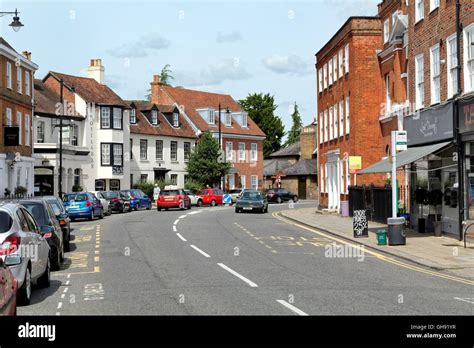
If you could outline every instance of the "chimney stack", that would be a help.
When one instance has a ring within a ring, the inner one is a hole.
[[[31,61],[31,52],[25,51],[23,51],[22,54],[25,58]]]
[[[91,59],[90,61],[90,65],[87,72],[87,76],[90,78],[95,79],[98,83],[103,84],[105,84],[105,69],[103,65],[102,64],[102,60],[100,59]]]
[[[159,75],[153,75],[153,81],[150,83],[151,87],[151,102],[158,104],[163,104],[160,97],[161,97],[161,85],[160,80],[161,82],[161,76]]]

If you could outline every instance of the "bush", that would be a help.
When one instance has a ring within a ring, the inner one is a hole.
[[[145,193],[148,197],[153,198],[153,194],[154,184],[153,182],[138,182],[133,185],[134,190],[135,189],[139,189]]]
[[[188,190],[189,190],[195,194],[199,192],[203,187],[204,186],[200,183],[196,181],[189,180],[185,185],[185,189]]]
[[[74,185],[72,188],[72,192],[81,192],[83,191],[83,187],[79,185]]]
[[[19,186],[15,188],[15,195],[24,195],[28,192],[27,188],[26,188],[22,186]]]

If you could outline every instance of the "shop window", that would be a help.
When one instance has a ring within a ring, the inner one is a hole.
[[[110,190],[113,191],[119,191],[120,189],[120,180],[115,179],[111,179],[110,182]]]

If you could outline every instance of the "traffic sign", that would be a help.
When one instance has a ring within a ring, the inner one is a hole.
[[[232,200],[231,196],[229,195],[231,194],[224,194],[223,197],[223,202],[226,206],[227,205],[231,204]]]
[[[396,151],[403,151],[407,150],[407,132],[405,131],[396,131]]]

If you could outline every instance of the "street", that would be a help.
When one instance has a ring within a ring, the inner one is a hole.
[[[102,220],[76,222],[72,224],[74,240],[61,270],[52,274],[51,288],[34,290],[30,306],[17,308],[19,315],[306,315],[473,315],[474,305],[461,299],[472,298],[472,282],[390,258],[366,250],[362,254],[353,252],[352,257],[328,257],[328,246],[339,242],[332,237],[291,223],[278,216],[279,211],[289,209],[289,203],[270,205],[268,214],[236,214],[232,207],[205,207],[182,211],[174,210],[158,212],[154,209],[122,214],[115,214]],[[315,206],[315,201],[302,201],[294,205],[294,209]]]

